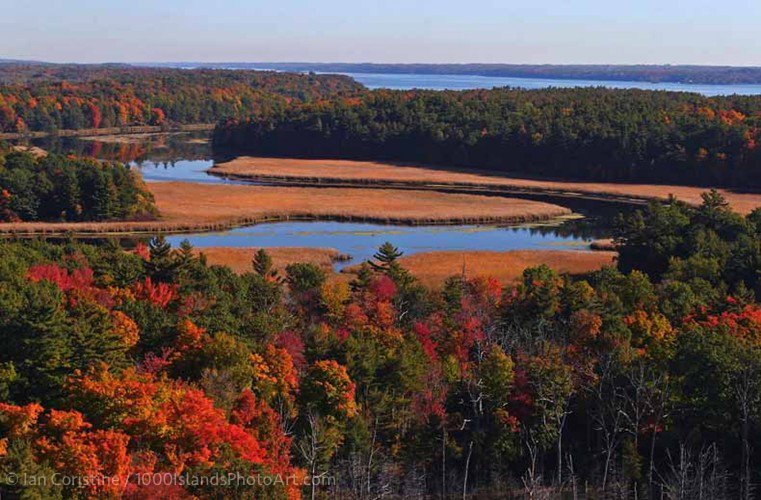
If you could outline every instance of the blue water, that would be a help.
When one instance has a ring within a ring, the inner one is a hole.
[[[343,74],[351,77],[371,89],[383,88],[398,90],[420,89],[445,90],[490,89],[496,87],[513,87],[529,89],[592,87],[601,87],[627,89],[658,90],[700,93],[707,96],[730,95],[761,95],[761,84],[688,84],[668,82],[655,83],[636,81],[530,78],[481,76],[476,75],[418,74],[332,72],[332,74]],[[273,71],[263,66],[252,69]]]
[[[563,222],[557,221],[543,225],[526,225],[510,227],[483,225],[435,226],[406,226],[362,223],[313,221],[309,222],[281,222],[242,227],[223,232],[173,235],[166,238],[174,247],[186,239],[196,247],[298,247],[333,248],[352,257],[352,261],[336,263],[337,269],[370,259],[380,245],[387,241],[391,242],[407,255],[423,252],[445,250],[490,250],[494,251],[528,249],[585,249],[590,241],[581,237],[569,235],[561,235],[552,230],[552,225],[559,227]]]
[[[179,160],[171,162],[157,162],[148,160],[139,163],[135,162],[131,163],[132,167],[141,172],[143,179],[149,182],[174,181],[180,181],[200,183],[221,184],[243,184],[244,182],[230,180],[220,177],[211,175],[206,171],[213,166],[213,160]]]
[[[415,88],[437,90],[462,90],[511,86],[529,89],[538,89],[554,87],[604,87],[613,88],[693,92],[709,96],[738,94],[739,95],[754,95],[761,94],[761,84],[719,85],[667,83],[656,83],[628,81],[582,80],[502,77],[491,77],[472,75],[410,74],[354,73],[344,73],[371,89],[384,88],[402,90]]]

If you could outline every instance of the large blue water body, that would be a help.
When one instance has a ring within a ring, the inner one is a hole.
[[[418,89],[449,90],[488,89],[496,87],[515,87],[529,89],[589,87],[675,91],[699,93],[707,96],[728,95],[761,95],[761,84],[734,84],[726,85],[665,83],[656,83],[629,81],[588,80],[504,77],[495,77],[472,75],[420,74],[354,73],[341,73],[353,78],[370,89],[385,88],[399,90]]]

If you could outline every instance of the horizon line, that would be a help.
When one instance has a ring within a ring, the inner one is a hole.
[[[740,69],[761,69],[761,65],[742,65],[683,63],[586,63],[581,62],[565,63],[529,63],[507,62],[377,62],[369,61],[357,62],[335,61],[300,61],[274,60],[270,61],[224,60],[192,60],[124,61],[105,60],[98,62],[85,62],[73,61],[57,62],[39,59],[18,57],[0,57],[0,63],[29,63],[55,65],[128,65],[136,66],[162,64],[209,64],[213,65],[232,64],[248,64],[253,65],[262,64],[321,65],[339,65],[354,66],[367,65],[387,66],[391,65],[411,67],[416,66],[512,66],[535,67],[633,67],[712,68],[721,69],[725,68]]]

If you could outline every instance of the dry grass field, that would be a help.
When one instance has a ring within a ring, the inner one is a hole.
[[[613,251],[617,250],[617,246],[612,238],[601,239],[595,240],[590,243],[590,249],[598,251]]]
[[[665,185],[553,181],[503,177],[493,172],[416,166],[412,165],[344,160],[319,160],[276,158],[263,158],[243,156],[214,166],[210,172],[220,175],[238,178],[278,181],[290,181],[377,185],[399,185],[437,187],[459,187],[464,189],[493,188],[522,190],[560,194],[594,195],[605,197],[640,199],[665,199],[671,194],[686,202],[695,204],[701,201],[700,195],[707,189],[696,187]],[[720,190],[736,211],[744,214],[761,205],[761,193],[743,193],[725,190]]]
[[[89,136],[84,136],[79,139],[83,140],[96,141],[106,143],[135,144],[143,144],[148,140],[162,138],[183,133],[184,132],[152,132],[147,133],[125,134],[95,135]]]
[[[464,267],[467,276],[492,276],[504,284],[508,284],[520,278],[524,268],[545,264],[561,273],[582,274],[599,269],[604,266],[614,264],[617,253],[608,251],[525,250],[515,251],[447,251],[425,252],[401,258],[400,263],[428,287],[439,287],[448,277],[461,273]],[[332,272],[334,260],[340,255],[337,250],[329,248],[274,247],[265,249],[273,259],[275,267],[281,271],[290,263],[307,262],[315,264],[328,272]],[[251,259],[258,248],[208,247],[197,249],[199,253],[205,254],[209,264],[230,266],[237,273],[251,271]],[[359,264],[344,269],[339,275],[332,275],[332,279],[350,280],[356,272]]]
[[[618,253],[599,251],[533,250],[519,250],[517,251],[441,251],[420,253],[401,258],[399,262],[425,285],[431,287],[438,287],[450,276],[459,274],[464,269],[467,276],[492,276],[504,284],[509,284],[519,278],[525,268],[545,264],[561,273],[582,274],[599,269],[604,266],[613,264]],[[357,267],[353,266],[344,271],[350,273]]]
[[[36,146],[14,145],[10,147],[13,151],[24,152],[29,153],[36,158],[41,158],[47,156],[48,152]]]
[[[463,194],[451,194],[428,191],[346,188],[317,188],[199,184],[179,182],[156,182],[148,185],[155,197],[162,218],[154,221],[84,223],[0,223],[0,233],[45,234],[70,232],[85,233],[177,232],[221,230],[235,226],[266,221],[296,219],[323,219],[415,224],[494,223],[510,223],[539,221],[569,214],[569,209],[551,204],[526,200]]]
[[[278,247],[265,249],[273,260],[274,267],[282,274],[286,266],[293,263],[311,263],[317,265],[327,272],[332,272],[333,261],[340,256],[338,251],[332,248]],[[252,260],[254,253],[259,249],[248,247],[244,248],[230,247],[197,248],[197,252],[205,255],[208,263],[212,265],[224,265],[232,268],[234,272],[239,273],[247,272],[252,270]]]

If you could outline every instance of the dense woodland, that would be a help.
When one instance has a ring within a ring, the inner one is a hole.
[[[620,265],[574,280],[542,267],[527,269],[520,283],[505,286],[486,278],[472,278],[457,270],[441,289],[426,290],[398,264],[399,253],[388,243],[350,284],[330,279],[312,264],[295,264],[278,273],[264,250],[255,256],[250,273],[235,275],[229,268],[209,266],[186,244],[172,250],[160,237],[127,252],[115,244],[0,242],[0,493],[33,498],[125,496],[131,498],[179,498],[187,494],[212,498],[276,498],[334,494],[363,498],[396,495],[528,494],[535,498],[560,492],[635,498],[750,498],[759,482],[761,423],[761,307],[755,297],[761,290],[761,210],[744,218],[731,212],[718,194],[708,193],[702,206],[694,209],[674,200],[619,219]],[[138,484],[136,473],[166,472],[200,478],[231,472],[294,478],[256,487]],[[80,477],[115,477],[108,484],[9,484],[7,477],[52,477],[56,473]],[[322,485],[300,487],[304,475],[333,478]]]
[[[725,184],[760,187],[761,175],[761,97],[705,97],[695,94],[597,88],[532,90],[502,89],[455,92],[374,90],[355,97],[308,103],[256,114],[248,120],[230,120],[217,127],[214,145],[264,155],[409,161],[587,180],[692,183],[707,185]]]
[[[153,196],[144,185],[139,175],[122,163],[101,162],[93,159],[56,155],[35,156],[26,152],[3,152],[0,148],[0,222],[37,221],[70,221],[141,220],[155,217],[157,212],[153,204]]]
[[[583,276],[561,276],[545,266],[526,269],[519,283],[505,284],[456,269],[441,289],[426,289],[399,264],[400,253],[389,243],[347,283],[310,264],[293,264],[278,272],[266,250],[256,254],[248,274],[209,264],[187,243],[172,249],[161,236],[123,248],[118,242],[0,240],[0,496],[12,498],[258,498],[422,496],[587,496],[633,498],[753,498],[761,481],[761,303],[761,208],[742,218],[714,191],[697,208],[672,199],[617,218],[615,233],[621,252],[616,266]],[[596,89],[581,90],[432,92],[363,91],[346,79],[261,73],[34,66],[0,89],[0,117],[10,109],[24,123],[89,126],[148,123],[155,117],[182,123],[231,116],[215,132],[215,144],[263,154],[404,160],[592,179],[758,184],[760,98],[707,98],[696,95]],[[4,152],[0,157],[0,220],[102,220],[146,217],[155,214],[150,195],[126,166],[68,156]],[[220,484],[211,478],[231,475],[259,480]]]
[[[306,75],[269,72],[141,68],[118,65],[40,65],[0,64],[0,132],[54,131],[64,129],[95,129],[127,126],[213,123],[224,117],[243,117],[264,109],[275,109],[296,102],[317,99],[328,95],[353,93],[363,87],[347,77],[324,75]]]

